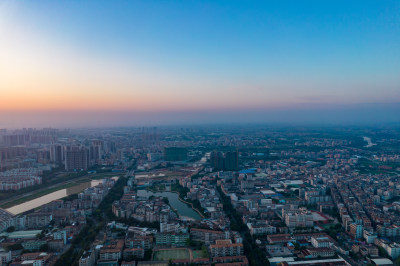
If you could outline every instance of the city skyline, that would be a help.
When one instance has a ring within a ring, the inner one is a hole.
[[[311,123],[395,123],[400,121],[396,113],[400,112],[400,53],[398,47],[400,43],[400,4],[396,1],[299,1],[252,3],[225,1],[213,1],[197,3],[144,1],[126,2],[27,2],[1,1],[0,8],[0,122],[4,127],[39,126],[119,126],[173,124],[298,122]]]

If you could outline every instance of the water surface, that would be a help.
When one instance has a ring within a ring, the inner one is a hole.
[[[65,189],[61,189],[43,196],[39,197],[23,203],[14,206],[7,209],[6,210],[16,215],[30,210],[39,207],[52,201],[56,200],[75,194],[82,192],[84,189],[95,186],[103,182],[101,180],[92,180],[92,181],[81,183],[71,187]]]
[[[363,137],[364,141],[366,141],[368,144],[364,147],[368,147],[367,148],[377,145],[374,143],[373,144],[370,137],[364,137],[366,136]]]
[[[201,216],[189,206],[179,200],[178,195],[177,193],[169,192],[159,192],[155,193],[150,191],[144,190],[138,190],[137,192],[138,196],[145,197],[155,196],[159,196],[168,198],[169,202],[169,203],[173,208],[177,210],[180,216],[188,217],[196,220],[200,220]]]

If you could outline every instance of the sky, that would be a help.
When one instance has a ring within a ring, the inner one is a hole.
[[[150,1],[20,1],[0,0],[0,127],[47,126],[65,127],[102,126],[214,123],[266,123],[270,122],[357,123],[400,122],[400,1],[353,1],[349,0],[303,1]]]

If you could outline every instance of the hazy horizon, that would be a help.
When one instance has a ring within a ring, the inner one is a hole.
[[[353,125],[373,125],[400,124],[400,103],[394,104],[371,104],[335,106],[329,106],[324,108],[282,109],[260,110],[222,110],[167,112],[161,113],[157,112],[107,111],[55,111],[51,112],[45,111],[37,111],[28,113],[24,112],[4,112],[5,115],[0,117],[0,128],[6,128],[15,129],[29,127],[83,128],[114,127],[151,126],[180,125],[235,124],[271,124],[314,125],[342,125],[346,126]]]

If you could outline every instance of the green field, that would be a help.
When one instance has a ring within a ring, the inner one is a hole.
[[[153,260],[158,261],[167,261],[171,259],[173,260],[176,259],[188,259],[190,258],[189,251],[186,249],[163,249],[165,250],[161,250],[155,251],[153,258]]]
[[[193,253],[193,257],[194,259],[201,258],[207,258],[208,256],[207,251],[199,250],[194,250]]]

